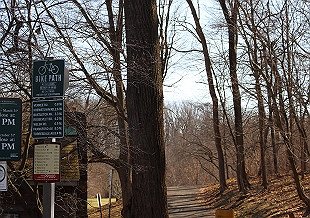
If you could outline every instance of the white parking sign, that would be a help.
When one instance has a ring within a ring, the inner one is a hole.
[[[0,161],[0,191],[7,191],[7,165],[6,161]]]

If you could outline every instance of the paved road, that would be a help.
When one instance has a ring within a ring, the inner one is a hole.
[[[215,211],[208,209],[208,207],[203,201],[203,195],[200,191],[200,187],[168,187],[168,201],[169,217],[172,218],[211,218],[215,218]]]

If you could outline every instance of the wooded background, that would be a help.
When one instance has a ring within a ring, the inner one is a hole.
[[[23,100],[23,141],[21,162],[9,162],[10,189],[8,194],[13,198],[19,194],[20,179],[27,181],[27,173],[32,168],[26,164],[34,141],[30,135],[31,115],[31,82],[33,61],[52,57],[65,60],[70,74],[70,84],[65,96],[66,112],[78,111],[84,113],[87,119],[84,140],[88,155],[88,163],[100,163],[108,165],[116,170],[123,204],[123,216],[167,217],[166,186],[219,183],[220,193],[227,189],[227,179],[236,179],[240,193],[245,193],[250,187],[250,179],[259,177],[263,188],[267,189],[269,179],[290,172],[293,177],[298,195],[309,210],[310,200],[302,188],[302,177],[308,172],[309,150],[309,100],[310,94],[309,51],[309,1],[281,0],[243,0],[193,1],[161,0],[157,1],[131,0],[84,1],[72,0],[55,1],[27,0],[23,1],[1,0],[0,5],[0,97],[17,97]],[[205,92],[210,98],[206,101],[164,102],[163,86],[174,86],[168,78],[182,73],[199,75],[201,79],[196,82],[205,84]],[[89,177],[97,185],[102,180],[95,169],[90,166]],[[29,187],[29,192],[35,196],[39,187]],[[42,203],[37,203],[38,212],[42,210]]]

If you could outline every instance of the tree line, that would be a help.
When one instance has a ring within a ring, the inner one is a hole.
[[[0,6],[1,19],[0,52],[1,57],[0,78],[1,97],[20,97],[23,101],[24,116],[23,129],[23,159],[17,164],[9,164],[12,174],[18,177],[27,169],[26,160],[33,142],[30,136],[31,92],[31,72],[33,60],[53,57],[65,60],[70,73],[70,87],[66,94],[66,109],[83,111],[87,118],[87,148],[90,154],[88,161],[106,163],[116,170],[120,179],[124,217],[167,217],[166,182],[172,185],[180,179],[175,171],[180,157],[191,157],[193,162],[182,168],[188,170],[184,176],[191,175],[191,180],[197,180],[202,169],[214,181],[218,182],[221,194],[227,189],[227,179],[235,176],[240,192],[245,193],[251,187],[249,175],[259,175],[263,188],[268,189],[268,177],[281,174],[282,164],[287,162],[293,176],[298,194],[308,209],[310,205],[309,199],[303,191],[300,176],[307,173],[309,120],[309,16],[306,12],[309,7],[308,1],[295,1],[291,0],[275,1],[270,0],[232,1],[219,0],[207,5],[202,1],[195,2],[187,0],[182,3],[173,0],[147,1],[140,0],[128,1],[79,1],[75,0],[59,1],[28,1],[2,0]],[[186,104],[179,106],[163,105],[163,88],[167,75],[174,73],[174,66],[182,66],[187,71],[193,70],[186,66],[190,62],[203,73],[210,98],[209,104]],[[251,165],[253,156],[260,162],[256,168]],[[208,15],[210,6],[213,10],[213,19]],[[184,43],[183,39],[191,43]],[[283,150],[286,154],[280,155]]]

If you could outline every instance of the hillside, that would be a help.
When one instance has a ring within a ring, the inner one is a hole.
[[[251,181],[252,187],[245,195],[238,193],[237,188],[236,181],[229,181],[229,189],[225,191],[223,195],[219,195],[216,186],[209,187],[202,190],[205,196],[205,204],[212,208],[234,209],[235,213],[237,217],[249,217],[253,218],[272,217],[302,217],[305,212],[304,205],[299,199],[291,176],[288,175],[269,180],[269,185],[267,190],[262,189],[258,180]],[[302,182],[304,189],[308,195],[310,192],[310,177],[308,174]]]
[[[268,189],[263,191],[258,180],[251,180],[252,188],[245,194],[240,194],[238,191],[237,185],[235,180],[229,180],[228,183],[229,187],[223,194],[219,194],[217,185],[213,185],[200,189],[200,194],[196,196],[196,200],[200,201],[205,206],[205,210],[210,210],[210,213],[214,214],[215,208],[234,209],[236,217],[244,218],[245,217],[253,218],[276,217],[303,217],[305,210],[303,203],[299,199],[291,176],[286,175],[278,178],[270,179]],[[119,213],[121,208],[120,202],[113,204],[111,217],[120,217]],[[310,195],[310,174],[303,179],[302,183],[306,193]],[[98,217],[99,213],[96,213],[93,209],[91,217]],[[105,205],[104,215],[108,215],[107,207]],[[187,202],[189,208],[192,202],[188,201]],[[193,196],[188,196],[189,200]],[[183,204],[182,208],[187,205]]]

